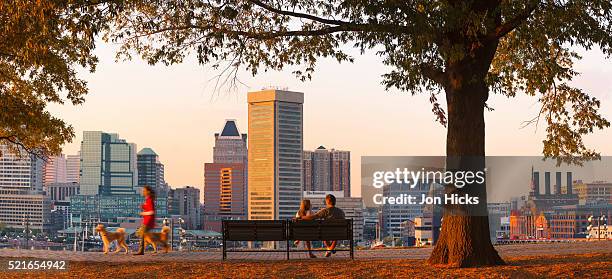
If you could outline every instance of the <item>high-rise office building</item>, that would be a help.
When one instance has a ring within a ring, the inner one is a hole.
[[[226,120],[225,124],[220,134],[215,132],[215,145],[213,149],[213,163],[206,163],[204,169],[204,181],[203,224],[203,229],[221,232],[221,221],[225,219],[246,219],[247,214],[247,134],[240,134],[235,120]]]
[[[350,152],[331,149],[330,153],[331,157],[331,185],[332,191],[343,191],[346,198],[351,196],[350,187],[351,189],[350,178],[351,180],[350,171]]]
[[[23,148],[17,147],[14,150],[5,144],[0,144],[0,223],[5,224],[8,228],[21,229],[27,226],[32,229],[45,231],[49,228],[50,222],[51,204],[49,198],[43,193],[43,174],[44,162],[42,159],[28,153]]]
[[[116,221],[118,217],[137,217],[140,210],[140,205],[144,199],[135,189],[138,184],[137,153],[136,144],[126,142],[116,134],[97,131],[85,131],[81,142],[80,159],[80,184],[79,195],[70,196],[70,210],[72,222],[101,222]],[[158,193],[156,201],[156,213],[161,214],[167,214],[167,198],[164,193]]]
[[[314,191],[331,191],[331,157],[329,151],[322,146],[320,146],[313,152],[312,161],[312,173],[313,187],[312,187]]]
[[[238,131],[236,120],[231,120],[226,120],[221,133],[215,133],[215,145],[213,148],[213,163],[234,163],[247,164],[247,134],[240,134],[239,129]]]
[[[207,163],[205,166],[205,184],[203,208],[203,228],[206,230],[221,232],[221,220],[239,220],[246,219],[247,215],[247,209],[246,205],[247,197],[245,190],[246,188],[244,176],[246,173],[244,164],[233,163]]]
[[[62,154],[54,156],[50,156],[47,160],[44,165],[43,172],[43,186],[46,190],[49,184],[56,183],[66,183],[67,179],[66,172],[66,160],[65,155]]]
[[[181,188],[171,189],[168,194],[169,199],[168,212],[171,215],[180,215],[185,221],[185,228],[190,229],[200,229],[201,224],[200,189],[193,187],[188,186]]]
[[[305,151],[307,150],[303,151],[303,172],[302,176],[303,182],[303,190],[306,191],[315,191],[314,187],[313,178],[313,167],[314,169],[313,162],[313,151]]]
[[[303,151],[303,181],[304,191],[342,191],[346,197],[350,197],[350,152],[332,149],[328,151],[325,147],[321,146],[314,151]]]
[[[303,112],[303,93],[271,89],[248,93],[248,131],[249,135],[248,146],[248,218],[252,220],[267,220],[291,218],[298,209],[302,195]]]
[[[80,151],[78,154],[74,155],[66,155],[66,182],[69,183],[79,183],[80,179]]]
[[[126,142],[125,140],[119,138],[117,134],[94,131],[85,131],[83,134],[83,140],[81,143],[81,164],[80,191],[81,195],[99,195],[135,194],[134,188],[138,183],[136,144]]]
[[[43,191],[43,176],[44,160],[28,153],[20,147],[19,151],[12,150],[7,144],[0,144],[0,189],[20,189],[36,191]]]
[[[138,186],[143,186],[147,185],[159,190],[166,190],[166,185],[164,175],[164,165],[160,162],[159,157],[155,151],[150,148],[144,148],[137,153],[138,184]]]

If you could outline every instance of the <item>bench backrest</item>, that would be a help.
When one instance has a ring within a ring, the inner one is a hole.
[[[230,241],[281,241],[286,240],[286,221],[282,220],[223,220],[222,224],[223,228],[223,239]]]
[[[328,220],[314,220],[304,221],[306,220],[289,221],[288,226],[288,236],[290,240],[302,240],[306,241],[321,240],[351,240],[353,236],[352,219],[330,219]]]

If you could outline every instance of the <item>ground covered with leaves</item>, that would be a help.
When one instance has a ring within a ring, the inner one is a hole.
[[[258,262],[254,261],[204,262],[164,262],[142,263],[78,262],[69,263],[69,272],[52,271],[42,272],[0,271],[0,278],[144,278],[263,278],[406,278],[545,278],[549,277],[560,278],[612,278],[612,253],[608,254],[587,254],[558,256],[518,257],[506,258],[507,265],[495,267],[477,268],[451,268],[439,266],[428,266],[424,260],[350,260],[333,258],[329,259]],[[3,263],[11,258],[2,258]]]

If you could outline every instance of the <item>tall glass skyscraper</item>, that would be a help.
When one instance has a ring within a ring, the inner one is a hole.
[[[135,194],[134,188],[138,183],[137,159],[136,144],[127,142],[119,138],[117,134],[94,131],[84,131],[81,146],[81,160],[80,195],[110,195]]]
[[[252,220],[263,220],[284,219],[293,217],[298,209],[302,195],[303,118],[303,93],[271,89],[248,93],[248,218]]]
[[[142,186],[149,185],[155,189],[162,190],[166,190],[166,187],[164,175],[164,165],[160,162],[159,157],[152,148],[144,148],[138,152],[137,157],[138,179],[138,186]]]

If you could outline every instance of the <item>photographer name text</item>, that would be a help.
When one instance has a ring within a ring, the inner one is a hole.
[[[475,196],[471,196],[468,194],[461,195],[457,194],[445,194],[443,197],[439,196],[428,196],[425,194],[418,195],[402,194],[401,195],[388,197],[381,194],[377,194],[373,196],[373,200],[375,204],[382,205],[386,204],[393,205],[463,205],[472,205],[479,204],[479,198]]]

